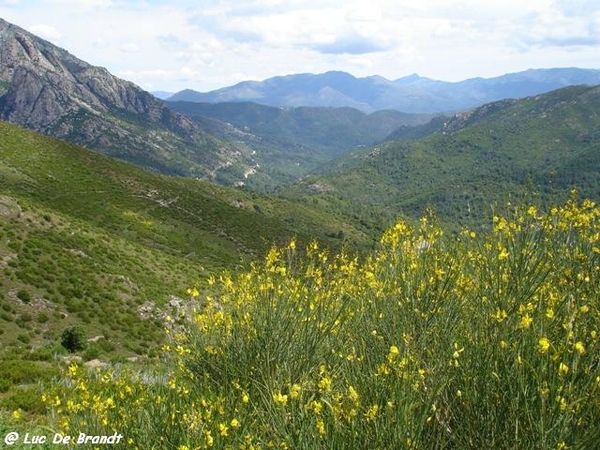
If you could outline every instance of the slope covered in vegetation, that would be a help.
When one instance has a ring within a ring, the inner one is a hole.
[[[67,352],[61,344],[64,331],[74,326],[84,330],[87,347],[76,354],[84,359],[121,360],[128,357],[153,356],[164,340],[164,319],[169,314],[176,314],[184,302],[186,287],[198,279],[223,270],[247,267],[251,261],[264,255],[273,243],[282,243],[294,237],[305,244],[316,237],[324,244],[339,247],[345,239],[364,246],[368,235],[336,217],[282,200],[218,186],[196,180],[162,176],[0,121],[0,406],[38,408],[31,397],[16,399],[5,392],[52,376],[55,355]],[[19,377],[20,370],[36,376]]]
[[[457,237],[449,237],[430,214],[423,217],[418,227],[400,221],[382,236],[379,247],[363,259],[346,252],[330,253],[312,242],[301,257],[296,241],[270,251],[263,262],[246,271],[209,277],[210,292],[191,288],[189,293],[198,306],[171,322],[171,341],[165,347],[165,365],[149,371],[111,370],[92,373],[73,363],[60,383],[45,395],[46,404],[59,415],[58,430],[69,435],[85,428],[88,434],[111,435],[116,432],[123,434],[123,448],[271,448],[542,449],[593,448],[599,437],[600,397],[600,307],[600,208],[590,201],[579,202],[574,196],[565,204],[540,211],[533,205],[511,206],[489,220],[490,232],[483,234],[466,229]]]
[[[478,226],[490,207],[520,198],[525,190],[536,193],[543,202],[564,201],[572,187],[577,187],[583,195],[596,200],[600,198],[600,101],[600,87],[580,87],[567,88],[527,99],[496,102],[454,117],[441,126],[438,132],[425,138],[411,141],[392,141],[369,149],[356,152],[342,159],[327,174],[317,177],[309,177],[285,192],[299,201],[308,196],[327,209],[341,209],[349,212],[375,207],[390,211],[392,216],[400,213],[417,218],[428,208],[434,209],[447,224]],[[318,193],[311,189],[316,183],[323,187]]]

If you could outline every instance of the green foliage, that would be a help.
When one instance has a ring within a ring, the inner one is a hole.
[[[434,135],[414,141],[397,140],[348,154],[324,175],[308,178],[286,190],[286,197],[299,200],[307,196],[318,198],[318,205],[324,209],[345,211],[347,215],[360,214],[365,209],[383,212],[382,218],[389,226],[399,214],[417,219],[428,208],[434,209],[442,221],[456,230],[463,226],[482,227],[482,219],[494,205],[522,201],[525,191],[536,196],[535,202],[548,204],[566,201],[570,188],[576,187],[585,197],[600,199],[600,159],[597,150],[600,140],[600,111],[599,106],[600,88],[579,86],[563,89],[547,94],[520,100],[496,102],[446,120]],[[319,192],[314,190],[315,185],[323,186]]]
[[[69,327],[64,330],[61,336],[61,345],[72,353],[77,351],[84,350],[87,346],[87,337],[83,329],[77,326]]]
[[[189,294],[204,305],[185,320],[172,319],[164,365],[137,371],[112,369],[91,374],[74,364],[69,367],[64,381],[45,397],[71,432],[85,425],[96,434],[107,434],[115,428],[132,440],[126,445],[141,448],[256,448],[261,447],[286,448],[525,449],[594,448],[600,437],[597,421],[600,416],[600,307],[600,208],[591,202],[572,199],[564,205],[551,207],[545,213],[530,205],[512,207],[490,219],[490,232],[480,233],[467,229],[451,238],[428,213],[416,227],[402,220],[385,232],[376,250],[361,258],[344,251],[334,255],[312,242],[301,256],[296,241],[270,251],[263,262],[244,272],[220,274],[208,280],[215,293],[208,297],[191,288]]]
[[[0,378],[7,380],[14,384],[26,384],[43,380],[49,381],[54,376],[58,374],[58,369],[47,364],[33,361],[19,360],[0,360]]]
[[[109,349],[101,357],[144,356],[154,353],[164,340],[164,315],[173,313],[167,303],[171,297],[186,297],[182,287],[193,284],[196,279],[227,268],[245,267],[252,260],[265,253],[273,243],[281,243],[295,236],[305,244],[313,237],[337,247],[342,241],[332,236],[341,229],[346,240],[362,246],[368,241],[365,234],[339,217],[281,199],[213,185],[196,180],[161,176],[2,122],[0,126],[0,268],[0,320],[3,324],[0,357],[16,351],[25,356],[29,351],[17,337],[26,329],[32,349],[43,348],[50,342],[59,342],[62,331],[69,326],[83,326],[90,337],[111,335]]]
[[[17,298],[18,298],[24,303],[29,303],[31,300],[31,295],[28,291],[24,289],[20,289],[17,293]]]

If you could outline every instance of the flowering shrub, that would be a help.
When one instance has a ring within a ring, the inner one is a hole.
[[[377,448],[410,449],[527,448],[546,449],[593,448],[598,439],[600,412],[600,210],[593,202],[572,200],[543,214],[535,207],[515,208],[506,216],[494,216],[488,234],[465,230],[458,236],[446,237],[429,214],[415,227],[401,221],[383,235],[380,247],[365,257],[329,253],[313,243],[301,251],[293,240],[286,248],[273,248],[263,262],[242,273],[225,273],[209,280],[211,295],[202,295],[196,287],[189,294],[203,300],[184,328],[170,327],[171,341],[165,347],[165,365],[152,371],[134,372],[123,369],[90,374],[73,364],[62,383],[45,397],[58,416],[62,433],[124,434],[128,447],[185,449],[220,448],[258,449],[263,448]]]

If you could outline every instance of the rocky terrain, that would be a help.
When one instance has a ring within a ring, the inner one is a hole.
[[[0,19],[0,118],[158,171],[207,178],[218,176],[219,169],[240,164],[239,172],[243,174],[250,161],[238,149],[215,138],[184,116],[166,107],[161,101],[132,83],[113,76],[104,68],[96,67],[78,59],[66,51]],[[230,169],[231,177],[235,179],[235,171]]]

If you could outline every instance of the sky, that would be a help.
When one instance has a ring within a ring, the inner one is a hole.
[[[595,0],[203,0],[0,0],[0,17],[52,42],[91,64],[104,67],[117,76],[132,81],[147,90],[176,92],[187,88],[205,92],[247,80],[263,80],[274,76],[301,73],[321,73],[331,70],[342,70],[359,77],[379,75],[392,80],[416,73],[422,76],[445,81],[458,81],[475,77],[486,78],[533,68],[569,67],[600,68],[600,2]]]

